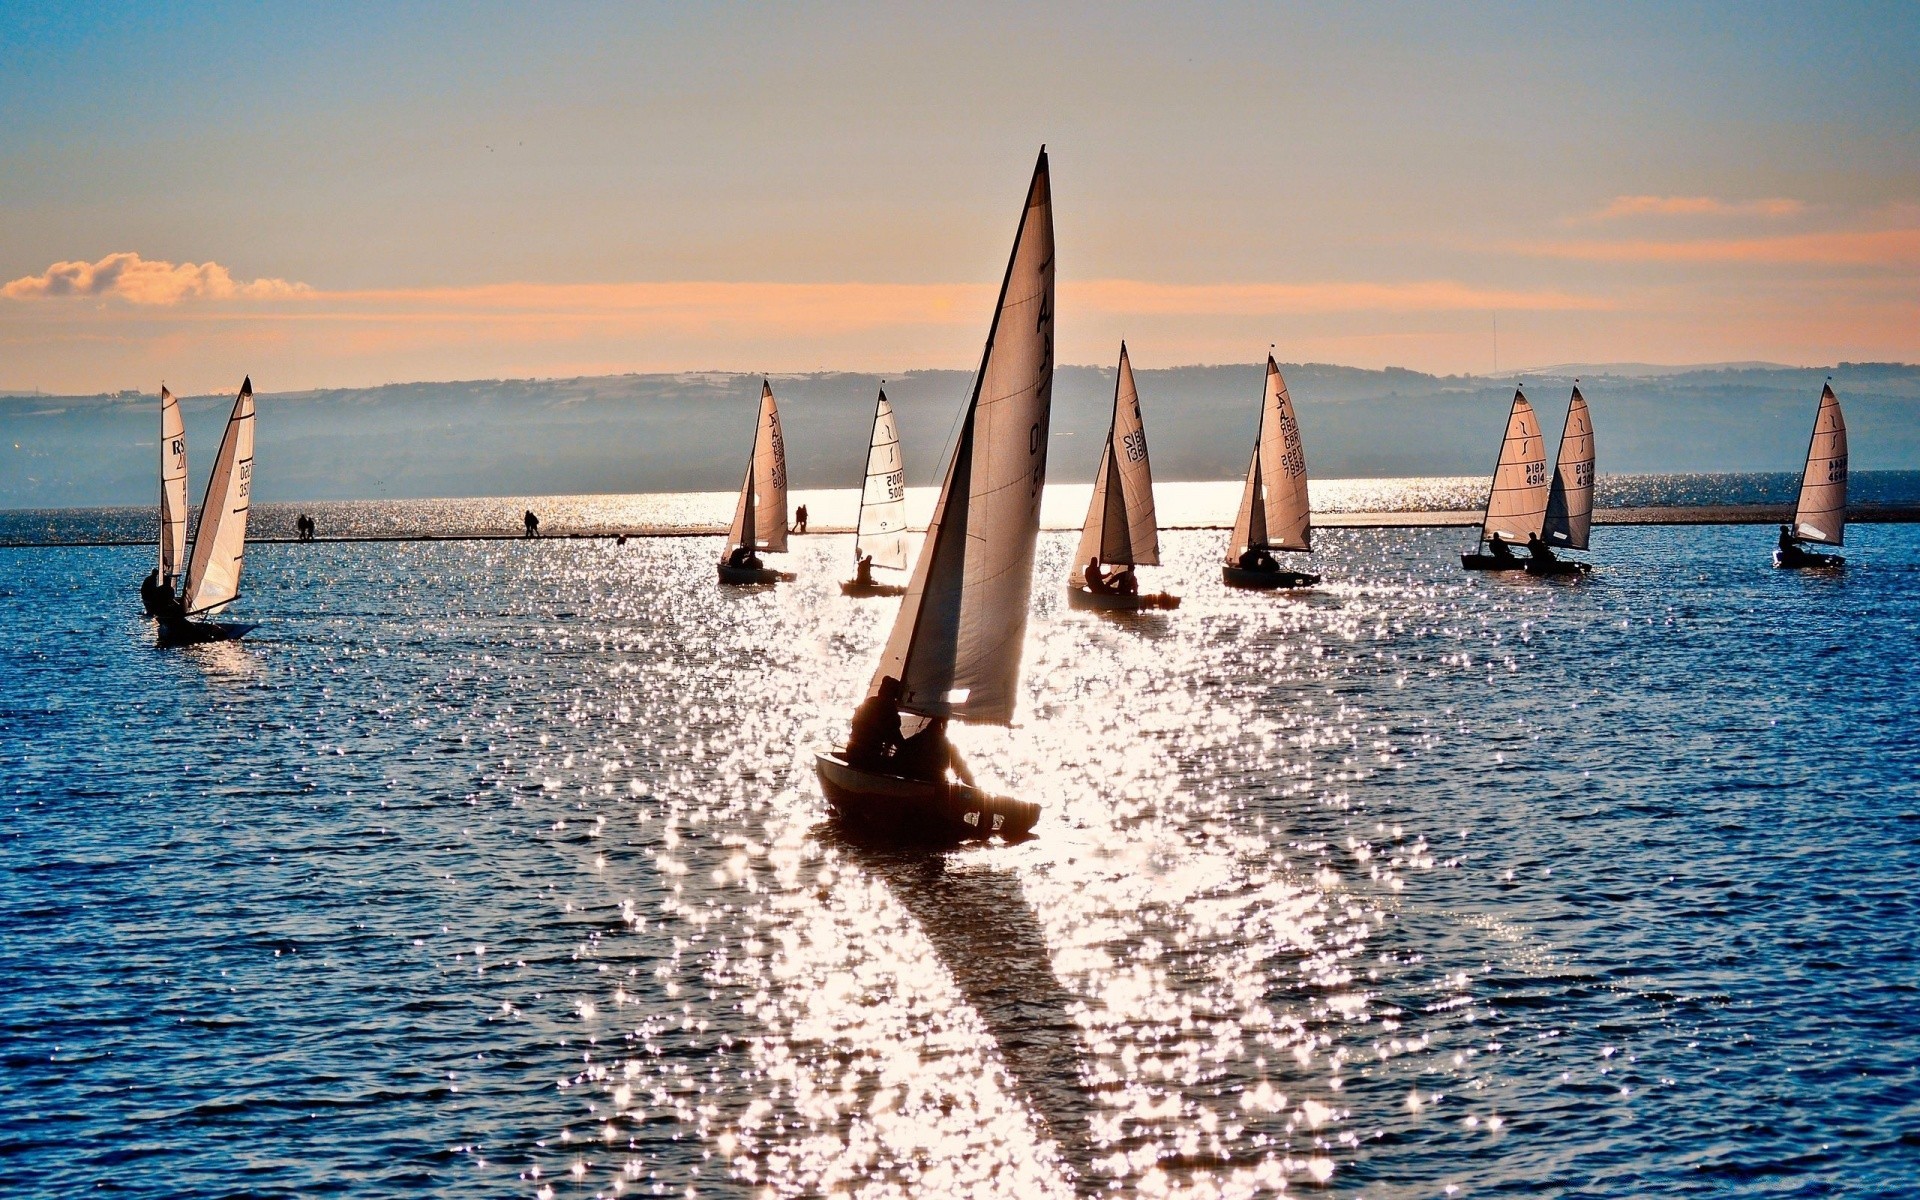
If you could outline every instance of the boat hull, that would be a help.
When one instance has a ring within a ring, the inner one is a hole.
[[[256,628],[257,624],[189,621],[181,622],[160,622],[157,643],[162,647],[176,647],[238,640]]]
[[[907,588],[903,585],[875,582],[864,582],[857,580],[846,580],[839,585],[842,594],[853,597],[897,597],[905,595]]]
[[[1775,568],[1786,569],[1834,571],[1844,569],[1847,560],[1843,556],[1817,554],[1806,552],[1799,552],[1791,558],[1778,549],[1773,552],[1772,562]]]
[[[1556,559],[1550,562],[1542,561],[1529,561],[1525,568],[1528,574],[1538,577],[1568,577],[1583,576],[1591,570],[1591,564],[1575,560],[1563,559]]]
[[[1320,576],[1310,573],[1287,570],[1269,571],[1250,570],[1228,565],[1222,567],[1222,582],[1229,587],[1251,590],[1265,590],[1310,587],[1320,583]]]
[[[1099,611],[1173,610],[1180,606],[1180,597],[1166,593],[1137,594],[1094,593],[1083,587],[1069,585],[1067,592],[1069,608]]]
[[[779,571],[769,568],[757,568],[735,567],[722,562],[717,567],[719,583],[727,585],[738,586],[769,585],[780,582],[790,582],[796,578],[793,573]]]
[[[839,752],[816,754],[816,772],[834,818],[854,836],[889,841],[948,845],[999,838],[1013,842],[1028,837],[1041,812],[1038,805],[991,794],[958,782],[913,780],[852,767]]]
[[[1464,569],[1487,571],[1522,571],[1528,569],[1527,559],[1518,556],[1507,558],[1473,552],[1462,552],[1461,563]]]

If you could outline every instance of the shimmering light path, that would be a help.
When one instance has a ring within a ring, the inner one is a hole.
[[[978,770],[1047,809],[1035,842],[937,857],[848,847],[824,825],[810,754],[842,733],[895,603],[839,597],[847,539],[805,539],[787,560],[802,582],[768,591],[720,591],[711,540],[261,547],[249,558],[248,643],[161,654],[132,610],[145,554],[123,550],[0,550],[0,784],[11,813],[0,849],[0,1181],[11,1193],[519,1195],[1253,1195],[1302,1190],[1372,1196],[1895,1192],[1920,1173],[1920,717],[1920,530],[1885,525],[1852,530],[1843,579],[1769,571],[1765,530],[1605,529],[1585,585],[1460,573],[1457,530],[1325,532],[1326,588],[1298,597],[1229,594],[1217,584],[1218,534],[1174,533],[1147,584],[1184,593],[1180,611],[1117,621],[1063,607],[1068,534],[1045,535],[1020,727],[963,732]]]

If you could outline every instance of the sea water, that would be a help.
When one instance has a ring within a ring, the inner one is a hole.
[[[719,539],[263,545],[248,554],[245,642],[161,652],[134,590],[152,555],[142,547],[0,549],[0,1183],[10,1195],[775,1196],[1546,1195],[1901,1194],[1920,1176],[1920,527],[1854,526],[1844,575],[1772,571],[1770,528],[1600,528],[1584,582],[1460,571],[1461,530],[1321,530],[1316,591],[1278,596],[1224,590],[1219,532],[1172,531],[1143,584],[1183,594],[1179,610],[1116,618],[1065,607],[1071,533],[1042,535],[1016,726],[957,732],[980,777],[1045,809],[1034,841],[944,854],[860,850],[836,838],[812,773],[812,755],[843,736],[899,602],[841,597],[849,537],[796,538],[780,588],[718,588]]]

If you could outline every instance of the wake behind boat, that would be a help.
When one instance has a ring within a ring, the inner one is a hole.
[[[977,786],[945,735],[948,720],[1006,725],[1014,713],[1046,467],[1053,372],[1054,242],[1047,154],[1038,157],[965,418],[899,614],[844,747],[816,755],[816,772],[834,817],[854,836],[948,844],[999,836],[1011,840],[1027,835],[1040,816],[1038,805],[988,793]]]
[[[907,568],[904,465],[894,412],[882,386],[877,399],[855,537],[856,578],[841,583],[841,593],[851,596],[904,596],[905,585],[876,581],[871,571],[876,567],[902,571]]]
[[[1125,342],[1121,345],[1111,420],[1081,538],[1071,566],[1067,593],[1070,607],[1102,611],[1129,611],[1178,608],[1180,598],[1167,593],[1140,594],[1134,568],[1160,564],[1150,464],[1137,390]],[[1103,562],[1122,568],[1109,574],[1102,570]]]
[[[787,482],[783,441],[777,407],[769,382],[764,379],[752,452],[721,559],[717,565],[719,583],[730,585],[760,585],[792,580],[794,575],[765,567],[757,552],[784,553],[788,548],[788,528],[786,522]]]
[[[239,639],[257,625],[191,620],[195,617],[221,612],[239,596],[239,583],[244,561],[254,455],[254,400],[249,376],[237,395],[208,484],[181,595],[164,588],[164,599],[159,599],[159,645],[176,646]]]
[[[1772,565],[1787,569],[1837,570],[1846,566],[1844,557],[1810,552],[1801,548],[1804,543],[1843,546],[1847,502],[1848,454],[1847,434],[1842,410],[1829,382],[1823,386],[1792,525],[1781,527]]]
[[[1317,574],[1282,568],[1273,555],[1274,550],[1311,553],[1311,512],[1303,444],[1285,382],[1271,353],[1267,365],[1259,431],[1222,571],[1223,584],[1239,589],[1264,590],[1314,586],[1321,581]]]

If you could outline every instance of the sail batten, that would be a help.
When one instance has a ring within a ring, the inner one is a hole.
[[[206,613],[237,598],[244,557],[253,467],[254,437],[254,400],[249,376],[238,394],[218,452],[203,501],[199,524],[196,528],[182,604],[188,614]]]
[[[722,557],[722,562],[735,547],[744,546],[757,551],[780,553],[788,550],[787,501],[787,477],[784,459],[784,444],[777,407],[769,382],[764,379],[753,448]]]
[[[188,501],[188,471],[183,418],[179,404],[168,388],[163,385],[161,396],[159,547],[159,568],[162,579],[169,583],[187,567]]]
[[[1848,455],[1846,426],[1839,403],[1829,384],[1823,388],[1811,437],[1794,519],[1793,534],[1798,540],[1837,546],[1843,545],[1847,501]]]
[[[1311,511],[1304,448],[1287,385],[1271,354],[1268,359],[1259,430],[1227,552],[1227,563],[1234,566],[1248,550],[1311,551]]]
[[[1533,408],[1520,390],[1516,390],[1492,482],[1480,537],[1487,542],[1497,533],[1503,540],[1523,544],[1542,531],[1547,506],[1548,483],[1544,444]]]
[[[1543,522],[1542,540],[1550,545],[1578,550],[1588,550],[1591,524],[1596,446],[1589,411],[1577,385],[1572,392]]]
[[[963,424],[905,598],[869,689],[874,693],[887,676],[901,680],[900,708],[924,716],[994,724],[1009,724],[1014,712],[1048,446],[1053,368],[1054,243],[1047,156],[1042,149],[1034,171]]]
[[[855,556],[870,556],[874,566],[898,569],[907,568],[907,528],[904,467],[895,415],[883,388],[877,400],[857,525]]]
[[[1125,343],[1121,347],[1110,425],[1079,546],[1070,567],[1070,579],[1076,576],[1090,557],[1109,563],[1141,566],[1159,564],[1159,548],[1149,455],[1137,390]]]

